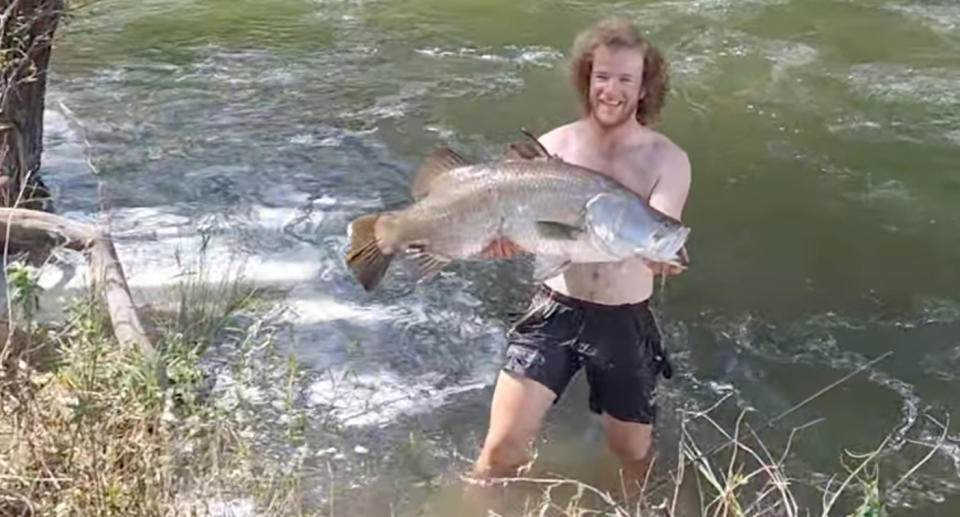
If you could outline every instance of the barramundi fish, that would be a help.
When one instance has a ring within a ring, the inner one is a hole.
[[[395,255],[411,256],[417,262],[416,280],[428,279],[452,261],[504,258],[526,253],[535,256],[534,280],[541,281],[561,273],[571,263],[615,262],[639,256],[654,262],[679,263],[690,229],[679,221],[651,207],[644,199],[618,182],[598,172],[566,162],[550,154],[534,139],[538,147],[517,143],[502,158],[482,163],[471,163],[447,147],[437,148],[428,156],[414,176],[411,189],[414,202],[403,209],[363,215],[348,225],[349,246],[344,259],[357,280],[368,292],[378,285]]]

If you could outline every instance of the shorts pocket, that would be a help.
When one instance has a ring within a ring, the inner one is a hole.
[[[673,376],[673,368],[666,351],[662,344],[662,335],[659,331],[659,327],[653,315],[646,309],[637,316],[636,321],[640,352],[648,362],[654,377],[661,374],[668,380]]]
[[[506,348],[505,368],[512,371],[525,372],[536,366],[544,363],[545,359],[541,352],[534,348],[516,344],[511,344]]]

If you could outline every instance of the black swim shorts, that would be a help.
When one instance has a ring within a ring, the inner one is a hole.
[[[661,335],[646,301],[634,304],[606,305],[575,299],[541,286],[535,294],[527,311],[509,332],[504,370],[535,380],[555,392],[558,400],[574,375],[584,366],[590,390],[589,409],[598,414],[605,412],[620,420],[652,425],[655,415],[654,392],[658,376],[662,373],[666,379],[672,377],[672,367],[661,345]]]

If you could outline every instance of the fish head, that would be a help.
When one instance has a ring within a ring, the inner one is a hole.
[[[678,260],[680,252],[687,240],[690,230],[679,221],[649,206],[639,198],[634,196],[607,194],[601,194],[588,201],[586,208],[586,221],[594,243],[618,259],[641,257],[658,262],[673,262]]]
[[[650,234],[647,244],[636,248],[635,251],[636,254],[657,262],[675,262],[680,260],[680,251],[684,246],[691,230],[681,224],[667,222],[656,229]]]

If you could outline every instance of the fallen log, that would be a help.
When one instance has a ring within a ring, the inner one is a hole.
[[[137,347],[154,370],[158,383],[162,386],[166,384],[165,369],[159,359],[158,353],[144,330],[136,311],[122,267],[111,239],[95,225],[69,219],[65,217],[40,211],[17,208],[0,208],[0,243],[20,248],[61,246],[85,254],[90,265],[92,287],[105,303],[108,312],[115,337],[120,345]]]

